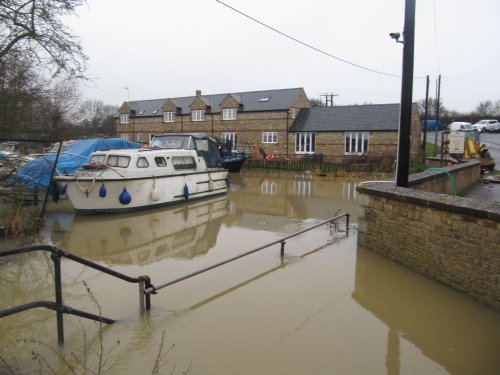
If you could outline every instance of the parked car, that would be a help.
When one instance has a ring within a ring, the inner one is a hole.
[[[427,131],[435,131],[436,129],[436,125],[437,121],[435,120],[427,120]],[[437,127],[438,130],[442,130],[446,129],[446,125],[444,123],[440,122],[439,122],[437,126]],[[424,130],[425,126],[425,122],[423,119],[421,122],[422,131]]]
[[[448,129],[451,131],[473,131],[474,129],[471,123],[469,122],[451,122],[453,123],[449,124]]]
[[[473,123],[473,128],[479,131],[480,132],[500,132],[500,123],[498,120],[490,119],[483,119],[474,124]]]

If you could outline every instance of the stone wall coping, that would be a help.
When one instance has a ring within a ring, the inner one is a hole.
[[[433,180],[437,176],[446,174],[445,172],[438,170],[433,169],[433,170],[416,173],[409,175],[408,180],[408,184],[410,187],[426,181]],[[464,169],[474,168],[481,164],[481,162],[476,160],[471,160],[463,162],[456,164],[447,166],[442,168],[452,174],[455,172]]]
[[[396,186],[394,182],[367,182],[357,186],[357,191],[367,194],[396,200],[443,210],[454,213],[472,216],[491,220],[496,222],[500,222],[500,205],[494,202],[480,200],[445,194],[435,193]]]

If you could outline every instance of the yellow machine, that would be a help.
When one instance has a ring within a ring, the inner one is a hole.
[[[481,171],[487,170],[492,171],[495,166],[495,162],[488,151],[485,147],[485,145],[480,143],[479,137],[479,133],[475,130],[471,132],[464,132],[465,141],[463,157],[465,159],[476,159],[481,161]]]

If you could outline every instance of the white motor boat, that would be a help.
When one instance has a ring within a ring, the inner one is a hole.
[[[132,211],[180,203],[227,193],[230,182],[228,171],[222,167],[222,157],[217,143],[204,134],[173,133],[156,136],[149,147],[140,149],[122,149],[93,152],[88,164],[84,164],[79,170],[72,174],[54,176],[61,194],[66,193],[77,213],[106,213]]]

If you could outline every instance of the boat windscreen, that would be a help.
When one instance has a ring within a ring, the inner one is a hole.
[[[156,136],[151,143],[150,147],[153,148],[181,149],[194,149],[194,146],[192,142],[190,142],[191,136],[171,135],[167,136]]]

